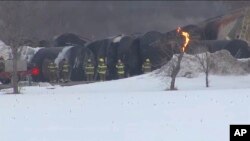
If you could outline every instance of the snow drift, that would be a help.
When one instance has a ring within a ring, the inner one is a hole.
[[[249,66],[250,62],[250,58],[244,59],[237,59],[232,56],[227,50],[223,50],[213,53],[208,53],[209,58],[211,61],[210,73],[216,75],[245,75],[250,73],[250,68]],[[181,77],[196,77],[201,73],[203,73],[202,68],[200,64],[196,55],[184,54],[181,64],[181,68],[179,73],[178,76]],[[171,65],[177,61],[177,56],[175,55],[169,62],[158,70],[156,72],[161,74],[162,75],[170,76]],[[200,55],[204,55],[204,53],[202,54],[197,54]]]
[[[41,86],[23,87],[21,90],[23,94],[15,95],[5,94],[8,90],[0,90],[0,141],[80,141],[84,140],[93,141],[98,141],[102,140],[107,141],[159,141],[163,140],[182,141],[188,140],[199,141],[229,141],[229,124],[246,124],[250,122],[250,114],[249,105],[250,101],[249,86],[250,75],[244,76],[211,76],[211,87],[206,89],[203,83],[203,76],[190,79],[182,77],[176,80],[178,91],[164,91],[166,84],[152,74],[148,74],[119,80],[67,87],[53,86]]]

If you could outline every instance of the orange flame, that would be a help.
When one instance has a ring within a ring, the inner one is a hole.
[[[181,35],[185,37],[185,42],[182,48],[181,47],[183,53],[184,52],[185,52],[187,46],[190,40],[189,33],[187,32],[182,31],[181,34]],[[177,29],[178,34],[180,32],[181,30],[181,29],[179,26]]]

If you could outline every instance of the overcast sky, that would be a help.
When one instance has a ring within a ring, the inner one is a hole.
[[[92,39],[99,39],[120,34],[124,34],[143,33],[154,30],[162,32],[166,32],[180,26],[190,24],[195,24],[209,18],[220,15],[228,11],[232,5],[236,7],[238,5],[232,2],[206,1],[198,2],[200,1],[117,1],[119,2],[111,1],[92,1],[94,2],[86,1],[63,1],[59,2],[55,1],[49,2],[47,1],[43,2],[27,1],[18,8],[22,9],[17,11],[22,18],[23,22],[22,28],[28,38],[35,37],[39,39],[49,39],[56,35],[68,32],[77,34]],[[1,22],[4,22],[4,16],[8,13],[4,13],[6,7],[0,1],[1,17],[2,17]]]

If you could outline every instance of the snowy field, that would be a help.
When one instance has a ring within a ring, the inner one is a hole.
[[[169,82],[160,79],[150,75],[144,75],[115,81],[104,82],[66,87],[54,86],[34,86],[21,88],[22,95],[14,95],[6,94],[11,90],[0,90],[0,141],[104,141],[229,141],[229,124],[250,124],[250,75],[244,76],[211,76],[210,79],[211,88],[205,88],[204,76],[200,75],[198,78],[177,78],[177,82],[178,91],[164,91]]]

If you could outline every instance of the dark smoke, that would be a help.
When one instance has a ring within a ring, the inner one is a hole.
[[[242,2],[210,1],[131,1],[84,1],[38,1],[40,2],[32,1],[13,2],[0,1],[0,26],[4,23],[8,25],[12,25],[13,21],[12,19],[10,23],[6,17],[12,16],[6,12],[10,5],[21,4],[12,13],[17,13],[19,17],[13,22],[18,22],[22,23],[20,28],[27,38],[40,40],[45,39],[52,39],[55,35],[59,35],[66,32],[75,33],[90,39],[99,39],[120,34],[124,34],[143,33],[154,30],[161,32],[166,32],[180,26],[191,24],[195,24],[209,18],[226,13],[230,9],[238,8],[247,4]],[[0,33],[0,37],[5,36]]]

